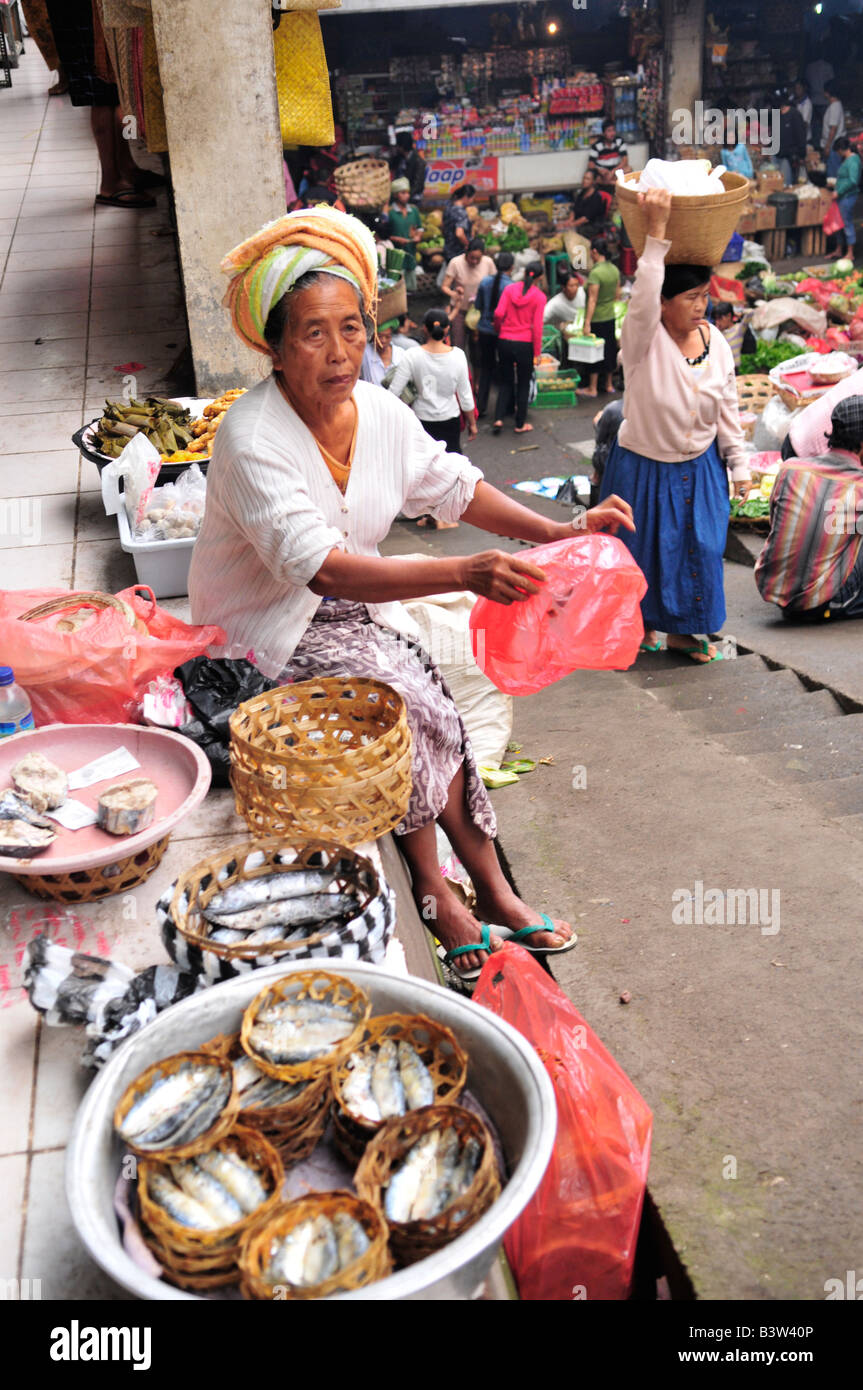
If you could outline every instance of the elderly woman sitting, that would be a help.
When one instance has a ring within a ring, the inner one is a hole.
[[[413,746],[413,791],[405,821],[397,828],[423,918],[468,979],[477,973],[487,953],[515,933],[533,951],[565,950],[576,941],[568,925],[537,913],[516,896],[501,873],[493,844],[495,819],[456,706],[399,600],[464,588],[504,604],[523,601],[545,580],[541,570],[500,550],[450,558],[383,558],[377,550],[399,512],[466,521],[493,533],[540,543],[570,537],[574,524],[551,522],[502,495],[483,481],[480,471],[425,432],[413,412],[393,395],[358,380],[377,287],[374,238],[358,220],[320,207],[283,217],[231,252],[222,265],[232,277],[226,300],[241,338],[272,361],[273,373],[237,401],[219,429],[209,470],[206,512],[192,562],[190,592],[194,621],[219,623],[229,636],[221,655],[248,658],[283,683],[330,676],[374,677],[392,685],[405,699]],[[439,872],[434,821],[438,819],[475,884],[480,922],[450,892]],[[632,525],[629,507],[613,498],[580,520],[582,530]]]

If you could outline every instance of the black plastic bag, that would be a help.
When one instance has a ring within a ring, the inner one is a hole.
[[[184,724],[178,731],[200,746],[211,765],[213,786],[229,786],[230,761],[229,756],[229,718],[239,704],[279,685],[279,681],[265,677],[256,666],[245,660],[213,659],[199,656],[176,669],[175,675],[182,685],[187,699],[198,717]]]

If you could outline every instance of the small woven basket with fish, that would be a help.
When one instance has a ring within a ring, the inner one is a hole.
[[[368,1145],[354,1176],[358,1194],[384,1212],[390,1228],[390,1245],[399,1266],[410,1265],[443,1247],[474,1224],[499,1196],[501,1188],[491,1135],[480,1118],[474,1113],[456,1105],[431,1106],[386,1121]]]
[[[237,810],[254,834],[295,836],[298,832],[351,846],[376,839],[395,828],[405,815],[411,791],[411,740],[403,697],[383,682],[349,677],[314,680],[276,688],[239,705],[230,718],[231,781]]]
[[[468,1059],[450,1029],[423,1015],[388,1014],[371,1017],[364,1027],[358,1048],[332,1073],[333,1106],[332,1115],[335,1142],[345,1159],[353,1163],[359,1162],[369,1142],[384,1121],[424,1107],[456,1102],[466,1082]]]
[[[392,1269],[386,1223],[377,1207],[345,1191],[331,1191],[312,1195],[289,1203],[267,1222],[255,1226],[242,1241],[239,1259],[242,1293],[249,1299],[308,1300],[351,1291],[387,1277]]]
[[[191,1051],[179,1053],[151,1065],[129,1085],[115,1108],[113,1124],[121,1140],[131,1152],[141,1157],[174,1160],[190,1158],[213,1147],[234,1127],[238,1109],[238,1095],[230,1062],[212,1054]]]
[[[280,1155],[285,1168],[308,1157],[321,1139],[326,1127],[331,1096],[330,1075],[326,1072],[308,1082],[285,1082],[268,1075],[244,1052],[238,1034],[220,1035],[202,1046],[203,1051],[212,1051],[230,1060],[234,1068],[240,1103],[238,1119],[240,1125],[258,1130]]]
[[[263,839],[232,846],[208,857],[181,875],[157,905],[157,917],[164,945],[177,964],[198,974],[211,983],[285,960],[346,958],[382,961],[395,925],[395,897],[369,860],[340,845],[294,837],[287,839]]]
[[[351,1052],[371,1011],[371,1001],[366,992],[347,978],[320,970],[296,971],[269,985],[250,1002],[243,1016],[240,1036],[243,1050],[268,1075],[289,1082],[309,1081],[329,1072]]]
[[[250,1228],[268,1217],[279,1205],[285,1173],[279,1154],[255,1129],[237,1126],[222,1142],[192,1159],[168,1164],[145,1159],[138,1167],[138,1200],[146,1241],[170,1278],[186,1287],[199,1286],[189,1281],[206,1280],[202,1287],[214,1287],[239,1282],[237,1263],[241,1239]]]

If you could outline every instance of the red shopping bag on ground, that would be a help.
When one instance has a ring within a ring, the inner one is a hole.
[[[480,597],[474,605],[470,619],[474,656],[481,670],[504,694],[529,695],[579,669],[627,669],[635,661],[644,632],[639,604],[648,587],[644,576],[625,544],[615,536],[599,533],[555,542],[520,552],[519,558],[543,569],[548,576],[539,593],[522,602],[505,605]]]
[[[487,959],[472,999],[512,1024],[535,1047],[553,1084],[558,1110],[557,1137],[549,1165],[533,1199],[505,1235],[505,1249],[523,1300],[622,1300],[629,1295],[649,1162],[653,1115],[645,1101],[560,988],[522,948],[509,945]]]
[[[74,590],[0,590],[0,660],[14,669],[16,682],[28,693],[36,724],[139,722],[139,704],[148,684],[159,675],[171,674],[175,668],[226,639],[223,630],[215,626],[191,626],[158,606],[150,589],[139,586],[122,591],[116,597],[131,607],[142,629],[132,627],[122,612],[111,608],[98,611],[79,629],[66,632],[59,627],[63,614],[22,622],[19,616],[56,598],[71,597]]]

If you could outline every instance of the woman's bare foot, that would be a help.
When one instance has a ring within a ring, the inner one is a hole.
[[[414,884],[414,897],[423,922],[448,952],[456,947],[481,941],[481,925],[450,889],[441,877],[434,882],[425,884]],[[482,948],[476,951],[463,954],[456,958],[457,969],[464,971],[481,968],[488,956],[488,952]],[[489,939],[493,952],[502,946],[502,940],[492,932]]]
[[[495,924],[517,930],[523,927],[541,924],[542,913],[529,907],[507,886],[486,894],[477,893],[477,910],[482,920],[490,923],[493,929]],[[556,932],[538,932],[530,935],[529,944],[536,947],[551,948],[563,946],[572,935],[572,929],[568,923],[551,917]]]
[[[699,646],[699,639],[692,635],[668,634],[666,638],[666,645],[668,649],[681,651],[688,655],[690,659],[700,664],[707,664],[714,660],[717,654],[717,649],[714,644],[709,643],[706,652],[690,650]]]
[[[579,397],[587,399],[596,399],[598,395],[598,390],[590,390],[586,388],[576,388],[575,394]]]
[[[518,434],[529,432],[533,432],[533,426],[529,423],[525,423],[522,427],[514,426],[514,432]]]

